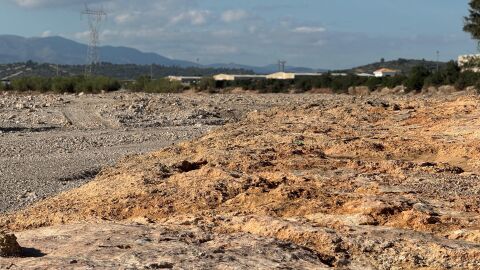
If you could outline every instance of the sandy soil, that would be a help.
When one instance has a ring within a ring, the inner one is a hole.
[[[20,245],[46,250],[45,256],[33,260],[37,266],[57,258],[56,265],[67,265],[67,255],[60,252],[82,244],[86,237],[93,241],[104,241],[101,236],[89,237],[99,225],[108,227],[142,221],[146,235],[152,226],[174,226],[176,233],[192,229],[210,233],[215,240],[229,237],[232,248],[244,248],[244,237],[252,237],[264,243],[263,250],[277,250],[274,256],[259,256],[253,249],[243,255],[258,262],[256,269],[282,268],[307,269],[335,268],[340,269],[480,269],[480,98],[459,94],[439,97],[382,97],[314,96],[300,103],[250,113],[242,120],[214,130],[201,138],[167,147],[157,152],[125,158],[114,166],[103,169],[92,182],[36,204],[26,209],[0,218],[0,226],[18,232]],[[282,262],[278,254],[289,254],[285,244],[298,252],[294,260],[285,259],[298,265],[273,265],[271,259]],[[50,230],[49,225],[62,232],[68,228],[71,241],[66,242],[53,237],[41,238]],[[30,267],[32,259],[0,259],[0,264]],[[103,266],[95,257],[102,251],[95,251],[80,258],[92,265]],[[132,238],[124,237],[114,245],[128,245],[142,253],[142,246],[129,244]],[[207,249],[208,258],[218,262],[225,262]],[[176,260],[185,261],[190,255],[178,251]],[[210,241],[191,245],[195,249],[205,249]],[[95,225],[84,233],[79,222]],[[114,257],[108,263],[123,263],[123,259]],[[247,269],[253,267],[239,262],[238,269]],[[211,261],[197,257],[192,260],[198,263]],[[240,262],[246,257],[231,255]],[[220,263],[216,269],[230,269]],[[145,266],[134,265],[139,269],[150,269]],[[183,269],[181,264],[169,267]]]

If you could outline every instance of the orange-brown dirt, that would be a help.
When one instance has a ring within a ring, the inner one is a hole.
[[[351,269],[480,269],[480,100],[477,96],[453,95],[446,97],[401,97],[391,98],[327,96],[323,102],[273,109],[263,112],[253,112],[243,121],[225,126],[199,139],[163,149],[155,153],[127,158],[114,167],[104,169],[94,182],[39,203],[25,210],[0,218],[0,225],[14,231],[81,222],[125,222],[142,219],[158,224],[170,223],[206,227],[213,233],[223,235],[243,233],[292,243],[318,253],[318,266]]]

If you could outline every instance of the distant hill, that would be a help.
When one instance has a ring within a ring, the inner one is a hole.
[[[404,59],[400,58],[400,59],[382,62],[372,63],[367,65],[361,66],[346,70],[342,70],[342,72],[355,73],[372,73],[377,70],[381,68],[386,68],[398,70],[407,75],[413,67],[417,66],[422,65],[426,67],[431,70],[435,70],[437,66],[437,62],[433,61],[422,60],[414,59]],[[444,62],[439,62],[439,67],[442,68],[447,64]]]
[[[25,62],[29,60],[40,63],[47,63],[65,65],[83,65],[85,61],[87,49],[86,45],[61,37],[27,38],[11,35],[0,35],[0,64]],[[236,64],[235,63],[225,64],[200,65],[193,62],[168,58],[156,53],[152,53],[142,52],[136,49],[125,47],[102,46],[100,50],[101,61],[116,64],[123,64],[146,65],[155,64],[167,67],[195,67],[221,69],[248,70],[261,74],[271,73],[278,71],[277,65],[272,65],[260,67]],[[292,67],[288,66],[286,71],[297,72],[306,72],[325,71],[299,67]]]
[[[151,65],[117,64],[103,63],[96,68],[95,74],[112,77],[125,80],[134,79],[144,75],[148,76],[152,74],[154,78],[159,78],[171,75],[184,76],[210,76],[221,73],[244,74],[253,74],[252,70],[238,69],[212,68],[202,67],[183,67],[173,66]],[[44,63],[38,63],[29,61],[22,63],[0,64],[0,79],[12,79],[20,77],[36,76],[45,77],[65,76],[70,76],[83,75],[85,70],[85,65],[59,65]]]
[[[32,38],[27,38],[10,35],[0,35],[0,63],[6,63],[25,62],[29,60],[41,63],[51,63],[69,65],[73,65],[84,64],[87,50],[87,46],[83,44],[67,39],[60,37]],[[196,63],[179,60],[175,60],[153,53],[146,53],[135,49],[124,47],[104,46],[100,48],[101,61],[119,64],[136,64],[140,65],[155,64],[167,66],[176,66],[183,67],[198,66]]]

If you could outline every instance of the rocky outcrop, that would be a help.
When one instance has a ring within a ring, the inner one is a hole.
[[[170,224],[158,225],[140,222],[117,223],[77,224],[40,229],[19,233],[19,239],[25,246],[33,246],[42,252],[33,257],[0,259],[0,269],[22,270],[29,269],[260,269],[327,269],[328,265],[323,262],[314,251],[306,249],[296,245],[265,237],[257,236],[245,233],[221,234],[213,232],[200,223],[187,225]]]

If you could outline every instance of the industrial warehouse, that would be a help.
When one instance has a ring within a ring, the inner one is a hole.
[[[267,75],[234,74],[219,74],[212,76],[215,81],[220,82],[238,81],[255,80],[293,80],[303,78],[319,77],[327,73],[299,73],[279,72],[271,74]],[[187,85],[193,84],[198,82],[205,77],[197,76],[167,76],[166,78],[170,81],[175,81],[180,82]],[[329,73],[330,75],[335,76],[347,76],[347,73]]]

